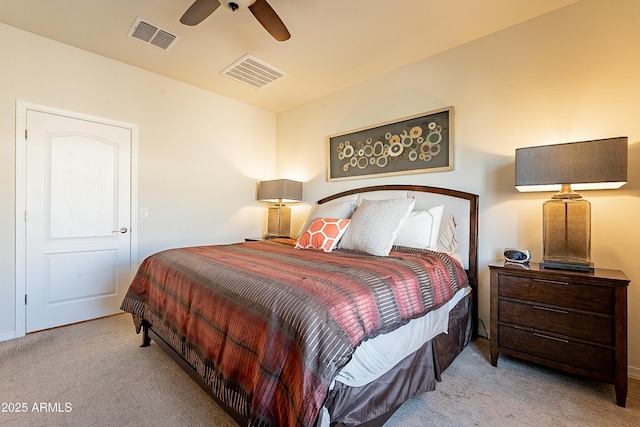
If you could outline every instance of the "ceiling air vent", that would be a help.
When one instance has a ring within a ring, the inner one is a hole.
[[[248,54],[246,54],[219,73],[223,75],[251,86],[259,89],[287,75],[284,71],[280,70],[273,66]]]
[[[138,17],[134,23],[128,35],[129,37],[159,48],[165,51],[169,49],[178,38],[179,37],[166,31]]]

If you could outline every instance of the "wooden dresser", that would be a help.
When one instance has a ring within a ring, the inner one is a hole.
[[[531,263],[527,266],[513,266],[499,261],[490,264],[490,294],[491,304],[490,333],[491,364],[497,367],[498,355],[501,353],[571,373],[614,384],[617,405],[625,407],[628,383],[627,372],[627,290],[630,279],[620,270],[597,269],[592,273],[577,272],[565,270],[541,269],[538,263]]]

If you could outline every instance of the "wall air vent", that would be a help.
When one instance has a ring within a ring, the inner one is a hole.
[[[259,89],[281,78],[287,76],[287,73],[261,60],[256,58],[249,54],[248,53],[220,72],[223,75],[251,86]]]
[[[142,42],[156,47],[166,51],[172,46],[179,37],[164,30],[138,17],[134,23],[128,35],[131,38],[138,40]]]

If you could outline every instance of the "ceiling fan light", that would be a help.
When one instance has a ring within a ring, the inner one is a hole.
[[[236,0],[232,1],[226,0],[219,0],[219,1],[222,5],[227,7],[233,11],[237,9],[246,9],[253,4],[256,0]]]

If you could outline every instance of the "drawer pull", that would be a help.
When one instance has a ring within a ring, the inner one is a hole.
[[[569,312],[565,310],[562,310],[550,308],[539,306],[534,305],[531,307],[535,309],[542,310],[556,313],[563,314],[569,314]]]
[[[558,281],[549,280],[537,279],[533,279],[533,281],[542,283],[553,284],[558,285],[567,286],[571,283],[568,282]]]
[[[543,334],[533,333],[533,335],[539,337],[556,341],[564,343],[568,343],[569,341],[567,340],[549,336]]]

